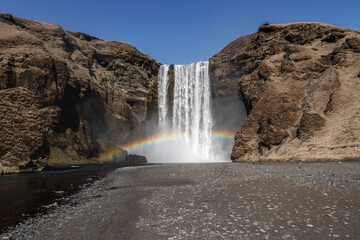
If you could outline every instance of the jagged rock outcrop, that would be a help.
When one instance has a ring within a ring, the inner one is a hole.
[[[159,63],[127,43],[105,41],[82,33],[66,31],[59,26],[20,18],[7,14],[0,14],[0,127],[0,170],[5,171],[14,171],[30,169],[41,169],[45,164],[67,159],[69,163],[80,162],[97,157],[99,153],[114,144],[128,141],[132,136],[128,130],[140,128],[143,122],[155,118],[157,103],[157,79]]]
[[[138,155],[134,154],[128,154],[128,152],[124,150],[124,151],[114,156],[107,161],[107,164],[115,165],[120,166],[130,166],[144,164],[148,163],[148,162],[145,156]]]
[[[256,161],[260,160],[301,161],[344,160],[360,158],[360,99],[358,95],[360,88],[360,32],[352,30],[319,23],[292,23],[294,24],[265,25],[261,26],[258,32],[238,39],[232,42],[210,60],[212,78],[216,81],[238,81],[238,93],[245,105],[248,115],[240,130],[235,137],[235,143],[231,157],[233,161]]]

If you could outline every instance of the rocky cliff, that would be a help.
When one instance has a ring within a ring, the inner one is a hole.
[[[41,169],[47,164],[60,164],[86,162],[97,157],[100,152],[105,151],[114,144],[128,140],[131,136],[129,129],[139,128],[144,121],[151,120],[156,112],[157,102],[157,79],[159,63],[130,45],[122,42],[108,42],[82,33],[66,31],[59,26],[20,18],[7,14],[0,14],[0,155],[0,172]]]
[[[85,163],[118,144],[131,140],[135,131],[142,131],[145,122],[156,120],[157,106],[157,80],[159,63],[128,44],[119,42],[108,42],[85,34],[66,31],[59,26],[20,18],[0,13],[0,173],[42,169],[46,165]],[[256,161],[260,160],[301,161],[358,159],[360,155],[360,73],[360,32],[318,23],[294,23],[290,24],[260,26],[258,32],[235,40],[210,59],[210,75],[212,83],[213,105],[215,113],[215,128],[219,129],[234,116],[242,121],[243,117],[234,112],[233,108],[240,109],[239,98],[243,101],[248,115],[236,136],[232,156],[232,161]],[[231,122],[231,126],[238,127],[237,123]]]
[[[269,160],[292,161],[315,161],[360,159],[360,32],[319,23],[294,23],[277,25],[264,25],[259,28],[258,32],[238,39],[232,42],[210,60],[212,81],[222,82],[237,83],[239,97],[244,102],[248,115],[240,130],[235,137],[235,143],[231,157],[233,161],[248,161]]]

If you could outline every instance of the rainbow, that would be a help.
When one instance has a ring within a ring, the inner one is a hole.
[[[129,152],[138,149],[152,145],[170,141],[172,141],[184,138],[185,135],[180,133],[167,133],[169,134],[156,135],[145,139],[134,141],[130,143],[123,145],[120,146],[108,152],[101,155],[100,154],[99,160],[101,161],[105,161],[125,152],[125,150]],[[212,133],[212,137],[216,139],[224,139],[233,140],[235,135],[235,133],[228,131],[215,131]]]

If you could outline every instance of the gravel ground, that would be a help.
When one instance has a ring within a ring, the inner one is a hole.
[[[49,212],[16,226],[0,236],[0,239],[175,239],[359,239],[360,231],[360,162],[346,162],[342,163],[237,163],[192,164],[180,165],[165,165],[121,168],[70,198],[66,204],[49,206]]]

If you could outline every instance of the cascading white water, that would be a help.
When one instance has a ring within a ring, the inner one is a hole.
[[[158,86],[159,129],[164,132],[169,131],[173,133],[178,133],[183,134],[186,147],[190,150],[192,157],[205,159],[210,157],[211,153],[211,130],[212,126],[211,105],[211,96],[209,76],[208,71],[209,64],[207,60],[186,65],[174,65],[174,95],[172,109],[172,119],[167,119],[168,110],[170,109],[168,101],[168,91],[170,79],[169,76],[169,65],[162,65],[160,68]]]
[[[168,76],[169,70],[169,65],[162,65],[161,64],[159,73],[158,90],[158,104],[159,114],[158,112],[159,120],[159,126],[160,124],[163,129],[166,122],[166,118],[168,111],[168,99],[167,95],[169,84]]]
[[[211,154],[211,130],[212,126],[211,105],[211,95],[208,71],[209,65],[207,61],[203,61],[185,65],[174,65],[175,80],[172,122],[172,131],[183,133],[185,135],[185,139],[188,145],[193,151],[198,153],[203,158],[208,158]]]
[[[209,76],[209,61],[203,61],[185,65],[174,65],[173,73],[170,74],[170,65],[162,65],[159,70],[158,85],[158,126],[148,125],[150,136],[146,147],[141,147],[131,151],[133,153],[146,156],[147,160],[152,163],[198,162],[210,162],[229,161],[231,149],[233,145],[233,141],[216,139],[216,135],[212,136],[212,132],[213,122],[212,113],[211,90]],[[221,105],[221,114],[226,113],[227,107]],[[226,120],[221,120],[222,127],[225,127]],[[230,111],[233,115],[237,109],[234,109]]]

